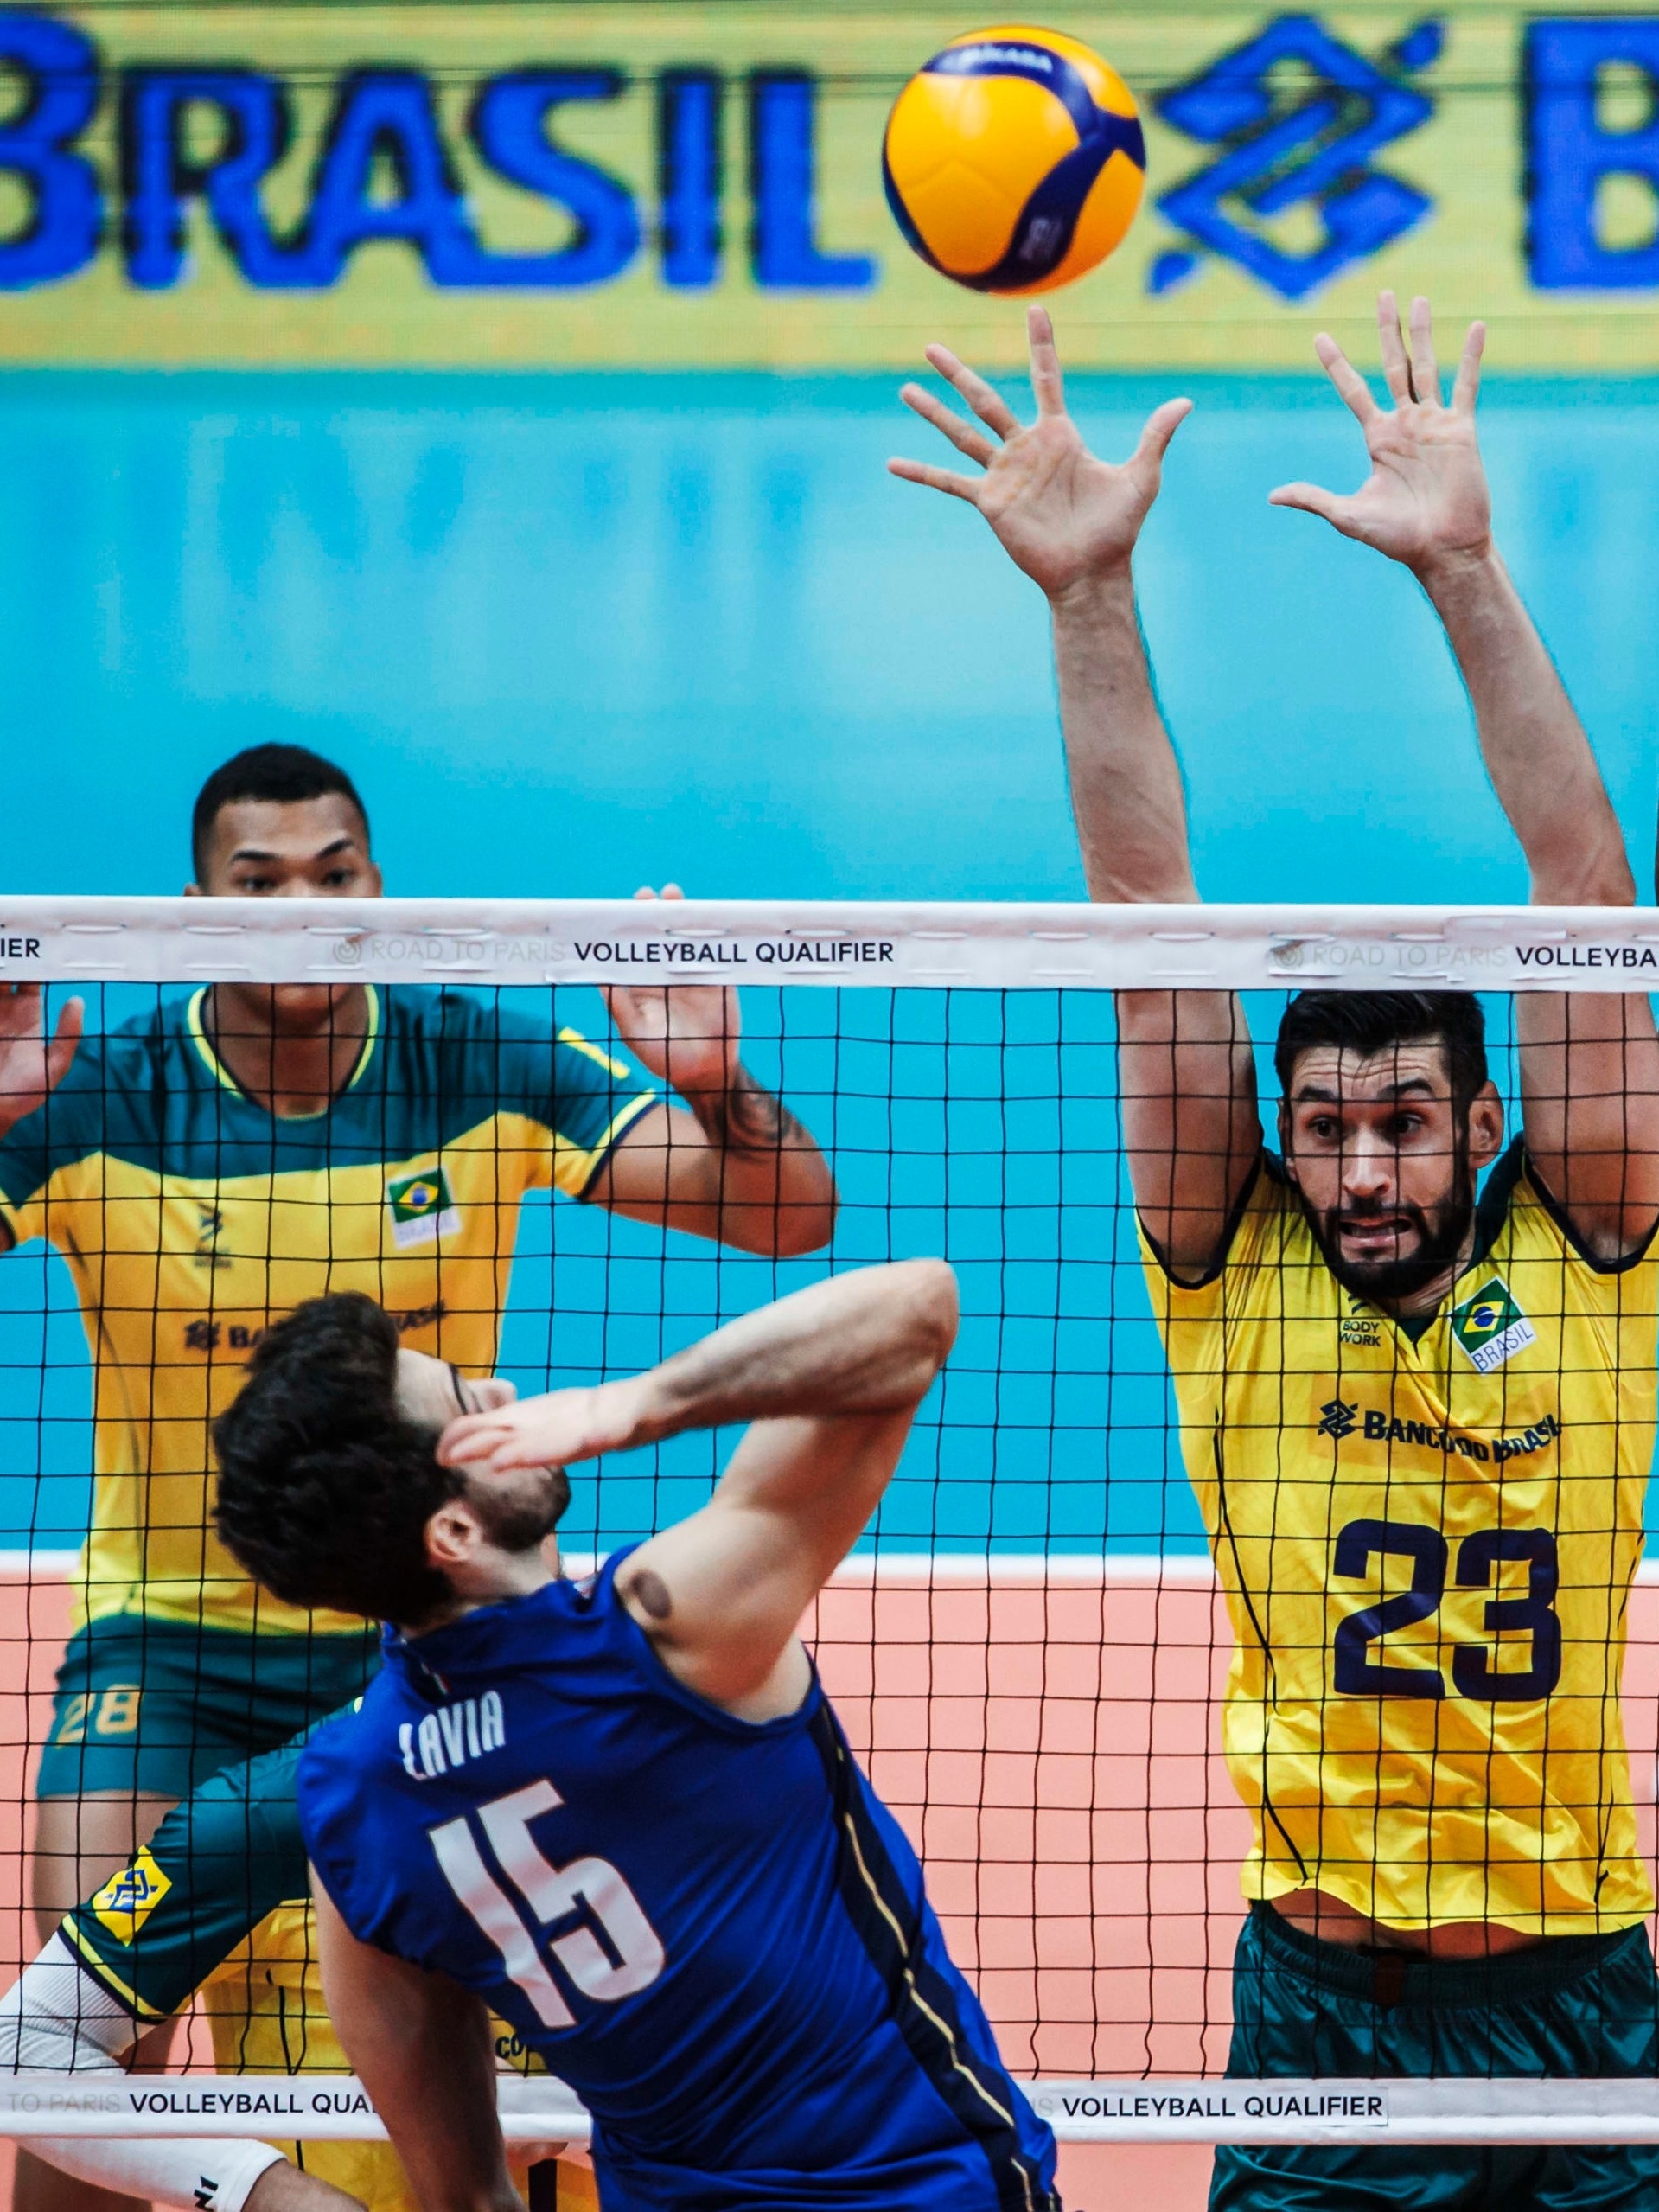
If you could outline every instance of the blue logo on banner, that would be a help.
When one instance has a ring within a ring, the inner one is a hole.
[[[1163,118],[1194,139],[1223,149],[1215,161],[1161,196],[1158,208],[1194,244],[1160,254],[1149,272],[1148,290],[1162,294],[1197,272],[1205,252],[1232,262],[1287,301],[1298,301],[1420,223],[1433,205],[1424,193],[1366,164],[1380,149],[1420,128],[1433,113],[1432,99],[1405,80],[1439,59],[1445,37],[1439,22],[1422,22],[1386,51],[1379,65],[1332,35],[1312,16],[1288,16],[1154,103]],[[1305,206],[1316,211],[1324,235],[1310,251],[1292,253],[1273,241],[1265,226],[1273,217]],[[1295,93],[1287,99],[1281,82],[1286,66],[1299,68]]]

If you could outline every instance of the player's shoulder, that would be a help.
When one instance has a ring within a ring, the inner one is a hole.
[[[1579,1234],[1569,1214],[1548,1186],[1528,1153],[1523,1137],[1516,1137],[1490,1170],[1477,1204],[1476,1256],[1516,1265],[1546,1264],[1559,1274],[1564,1269],[1592,1295],[1624,1303],[1637,1279],[1650,1291],[1650,1278],[1659,1263],[1659,1236],[1651,1236],[1640,1250],[1614,1257],[1596,1252]]]
[[[1169,1273],[1166,1258],[1141,1221],[1137,1224],[1145,1264],[1174,1304],[1191,1312],[1219,1304],[1244,1281],[1267,1265],[1282,1275],[1286,1263],[1300,1256],[1295,1248],[1302,1239],[1316,1252],[1303,1209],[1279,1158],[1264,1146],[1235,1199],[1207,1270],[1196,1279],[1182,1280]]]

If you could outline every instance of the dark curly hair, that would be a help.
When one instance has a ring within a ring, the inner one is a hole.
[[[366,1295],[351,1291],[310,1300],[270,1329],[254,1350],[243,1390],[213,1426],[220,1472],[214,1516],[218,1535],[255,1580],[284,1601],[410,1625],[424,1621],[450,1594],[446,1578],[427,1561],[424,1531],[433,1512],[466,1489],[463,1478],[436,1461],[437,1430],[408,1420],[396,1401],[398,1333],[386,1314]]]

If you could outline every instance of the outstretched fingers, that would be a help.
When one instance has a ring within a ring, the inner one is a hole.
[[[1381,368],[1390,395],[1396,407],[1404,406],[1417,396],[1413,385],[1412,370],[1401,327],[1397,300],[1392,291],[1383,291],[1378,297],[1377,315]]]
[[[1143,429],[1133,459],[1134,463],[1160,467],[1177,430],[1192,411],[1193,403],[1189,398],[1177,398],[1161,404],[1148,419]]]
[[[1428,300],[1420,295],[1413,298],[1410,310],[1410,331],[1413,379],[1418,400],[1438,406],[1442,399],[1439,368],[1432,342],[1432,313]]]
[[[1027,320],[1030,380],[1039,417],[1063,416],[1066,412],[1063,380],[1051,318],[1046,308],[1033,304],[1028,309]]]
[[[1354,368],[1337,342],[1326,333],[1319,333],[1315,341],[1315,353],[1330,380],[1356,420],[1363,426],[1381,412],[1363,376]]]
[[[909,382],[901,388],[901,401],[948,438],[966,457],[988,467],[998,449],[982,432],[962,419],[923,387]]]
[[[891,457],[887,463],[888,471],[896,476],[955,496],[977,506],[982,478],[971,478],[930,465],[901,457]]]
[[[1453,411],[1462,412],[1473,412],[1478,395],[1482,362],[1486,336],[1486,325],[1477,320],[1471,324],[1466,336],[1455,378],[1452,402]]]
[[[1342,528],[1353,502],[1350,496],[1334,494],[1323,488],[1306,482],[1296,482],[1275,489],[1268,495],[1270,505],[1310,512]]]
[[[1005,439],[1017,434],[1021,426],[1011,408],[991,384],[966,364],[948,348],[940,344],[926,348],[926,357],[932,367],[952,385],[981,421],[1000,438]]]

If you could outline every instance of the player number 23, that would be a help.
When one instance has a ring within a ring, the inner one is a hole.
[[[548,1957],[556,1960],[578,1990],[598,2003],[614,2002],[650,1985],[662,1971],[665,1956],[661,1943],[622,1874],[608,1861],[586,1856],[558,1867],[548,1862],[529,1833],[529,1823],[563,1802],[550,1781],[539,1780],[477,1808],[477,1818],[498,1863],[545,1929],[583,1910],[604,1935],[609,1953],[590,1925],[577,1925],[546,1943],[547,1958],[528,1932],[517,1908],[488,1869],[467,1817],[456,1818],[428,1832],[434,1852],[451,1889],[501,1956],[508,1976],[527,1997],[543,2023],[553,2029],[574,2026],[574,2016],[550,1972]]]
[[[1333,1640],[1333,1688],[1339,1694],[1439,1698],[1448,1694],[1443,1673],[1436,1667],[1400,1665],[1371,1658],[1371,1647],[1397,1630],[1427,1619],[1437,1610],[1446,1587],[1449,1550],[1445,1538],[1433,1527],[1390,1520],[1362,1519],[1347,1524],[1336,1540],[1333,1569],[1337,1577],[1369,1578],[1374,1556],[1405,1558],[1412,1563],[1411,1588],[1351,1614],[1338,1625]],[[1560,1679],[1562,1659],[1561,1627],[1553,1606],[1559,1583],[1556,1540],[1547,1530],[1509,1529],[1480,1531],[1465,1538],[1458,1547],[1454,1582],[1458,1589],[1490,1589],[1496,1569],[1503,1563],[1524,1563],[1528,1569],[1526,1593],[1493,1597],[1484,1607],[1484,1627],[1490,1633],[1530,1634],[1530,1665],[1523,1671],[1497,1671],[1484,1645],[1459,1645],[1453,1649],[1452,1686],[1463,1697],[1492,1702],[1517,1702],[1547,1697]]]

